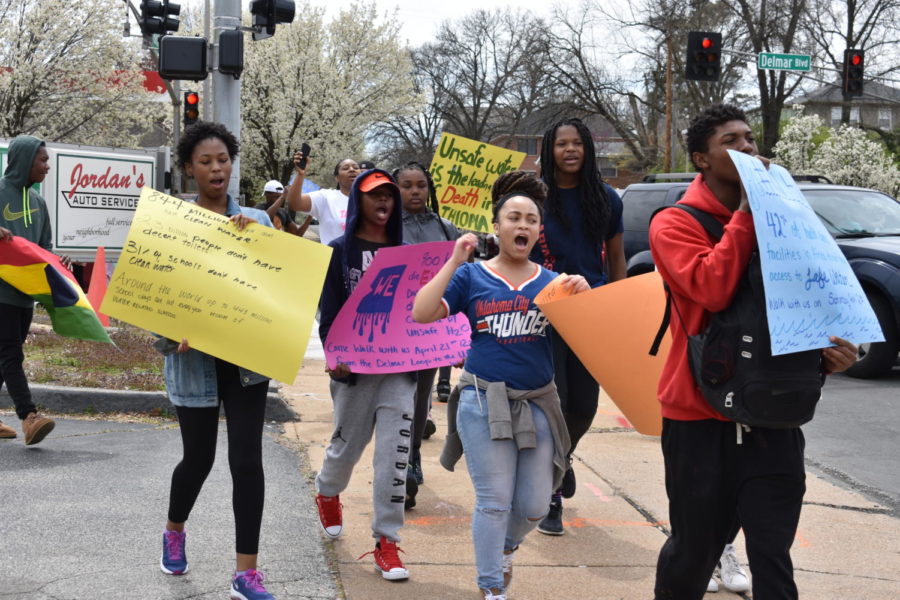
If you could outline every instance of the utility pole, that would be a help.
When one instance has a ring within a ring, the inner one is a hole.
[[[224,31],[238,29],[241,25],[241,9],[240,0],[215,0],[214,5],[213,39],[214,39],[212,56],[213,68],[213,120],[224,125],[240,140],[241,132],[240,105],[241,81],[230,75],[219,73],[218,68],[219,55],[218,51],[220,34]],[[236,157],[228,187],[228,193],[237,200],[239,196],[240,168],[240,159]]]
[[[202,100],[203,104],[201,113],[205,119],[209,119],[212,114],[212,105],[211,80],[207,78],[203,80],[203,89]],[[210,40],[210,21],[211,17],[210,0],[204,0],[203,21],[204,39]]]

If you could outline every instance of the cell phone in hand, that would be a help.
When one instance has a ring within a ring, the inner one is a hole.
[[[302,159],[299,161],[298,166],[301,169],[305,169],[307,164],[307,160],[310,151],[310,147],[308,143],[303,143],[300,149],[300,151],[303,155]]]

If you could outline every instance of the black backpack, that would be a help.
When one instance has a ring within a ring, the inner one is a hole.
[[[724,310],[712,314],[705,331],[688,337],[689,362],[694,379],[706,400],[714,410],[727,419],[751,426],[774,428],[796,428],[812,419],[824,380],[821,351],[817,349],[775,356],[771,354],[765,299],[759,253],[755,249],[740,281],[732,304]],[[657,209],[651,219],[661,210],[672,207],[687,211],[701,224],[714,241],[719,241],[723,234],[723,225],[709,213],[683,204],[677,204]],[[668,327],[672,307],[679,310],[667,285],[665,315],[650,352],[654,356]]]

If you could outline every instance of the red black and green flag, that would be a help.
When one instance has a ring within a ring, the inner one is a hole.
[[[45,307],[51,318],[53,329],[60,335],[81,339],[111,343],[111,340],[81,288],[69,270],[62,266],[58,257],[37,245],[17,236],[10,241],[0,242],[0,278],[22,292],[32,297]]]

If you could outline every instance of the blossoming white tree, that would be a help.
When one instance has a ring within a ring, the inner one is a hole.
[[[801,114],[788,122],[775,149],[775,161],[795,174],[816,174],[825,175],[835,183],[878,189],[896,197],[900,191],[900,170],[884,146],[870,138],[867,133],[858,127],[843,125],[836,130],[829,129],[818,115],[804,115],[800,106]]]
[[[0,136],[9,137],[24,133],[33,134],[51,141],[126,147],[135,145],[150,123],[165,119],[167,104],[151,101],[151,95],[143,89],[139,42],[122,36],[123,4],[116,0],[92,0],[88,2],[73,2],[65,0],[4,0],[0,5]]]
[[[374,3],[350,5],[328,24],[324,23],[324,10],[302,2],[297,4],[297,13],[293,24],[279,26],[273,38],[250,43],[245,48],[245,69],[242,81],[242,171],[243,189],[258,194],[264,180],[275,178],[286,183],[292,171],[291,154],[305,141],[312,147],[308,177],[327,187],[334,184],[332,171],[338,160],[348,157],[361,160],[366,134],[372,124],[408,110],[415,101],[408,53],[398,42],[399,24],[378,14]]]

